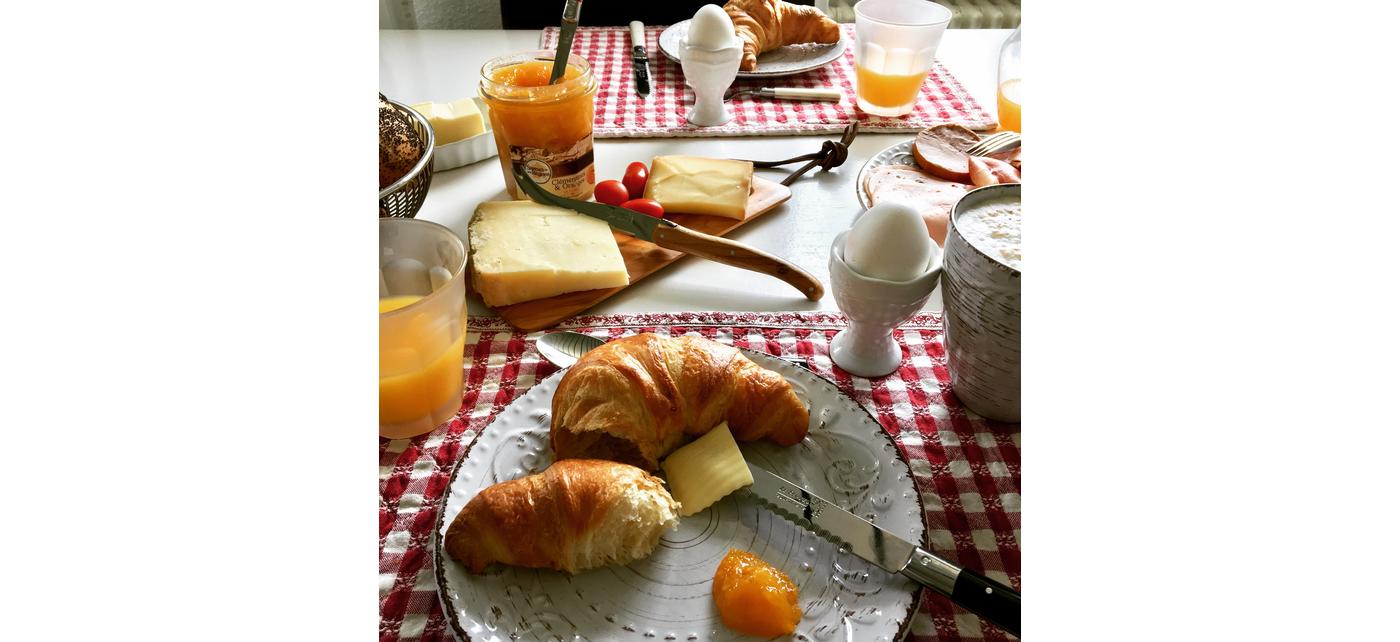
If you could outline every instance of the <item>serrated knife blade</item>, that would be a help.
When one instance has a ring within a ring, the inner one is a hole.
[[[915,544],[858,516],[801,486],[750,462],[748,466],[754,481],[747,491],[769,509],[792,522],[832,541],[851,553],[893,574],[901,574],[950,598],[955,603],[1020,637],[1020,596],[1013,589],[944,560]]]

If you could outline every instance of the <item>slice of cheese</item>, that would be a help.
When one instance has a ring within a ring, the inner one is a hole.
[[[468,228],[472,283],[487,305],[497,307],[576,291],[627,286],[629,276],[611,229],[605,222],[569,210],[526,201],[493,201],[480,203]]]
[[[439,146],[459,141],[483,133],[485,126],[482,114],[476,102],[470,97],[449,103],[436,103],[428,102],[411,105],[413,109],[427,118],[433,129],[436,145]]]
[[[681,505],[680,515],[686,516],[694,514],[712,505],[735,490],[752,485],[753,478],[727,424],[721,423],[699,438],[674,452],[661,463],[673,496]]]
[[[654,157],[644,192],[645,197],[658,201],[667,212],[712,215],[744,220],[752,184],[752,163],[747,161],[673,155]]]

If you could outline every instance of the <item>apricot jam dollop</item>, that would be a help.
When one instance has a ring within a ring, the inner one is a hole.
[[[796,585],[782,572],[751,553],[731,549],[718,566],[713,583],[712,592],[722,620],[727,627],[737,632],[757,637],[768,638],[793,633],[802,615],[797,603],[798,592]]]

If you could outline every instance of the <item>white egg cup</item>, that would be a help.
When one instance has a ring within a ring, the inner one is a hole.
[[[697,126],[706,127],[723,125],[734,118],[724,99],[724,93],[736,79],[743,52],[741,41],[736,37],[730,46],[717,49],[707,49],[691,45],[687,38],[681,41],[680,52],[681,63],[685,79],[692,89],[696,99],[686,117],[687,121]]]
[[[922,308],[938,284],[942,273],[941,250],[929,239],[933,246],[928,265],[924,273],[908,281],[898,282],[872,278],[859,274],[846,263],[844,253],[847,231],[842,231],[835,239],[831,247],[829,266],[832,292],[839,308],[850,319],[849,327],[839,332],[831,342],[830,355],[834,363],[850,374],[870,378],[881,377],[896,371],[902,359],[901,351],[891,332]]]

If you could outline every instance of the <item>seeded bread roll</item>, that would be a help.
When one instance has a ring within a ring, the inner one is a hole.
[[[380,138],[379,151],[380,155],[379,184],[380,189],[384,189],[409,172],[417,162],[423,153],[422,141],[408,117],[386,102],[381,94],[379,105],[379,128]]]

